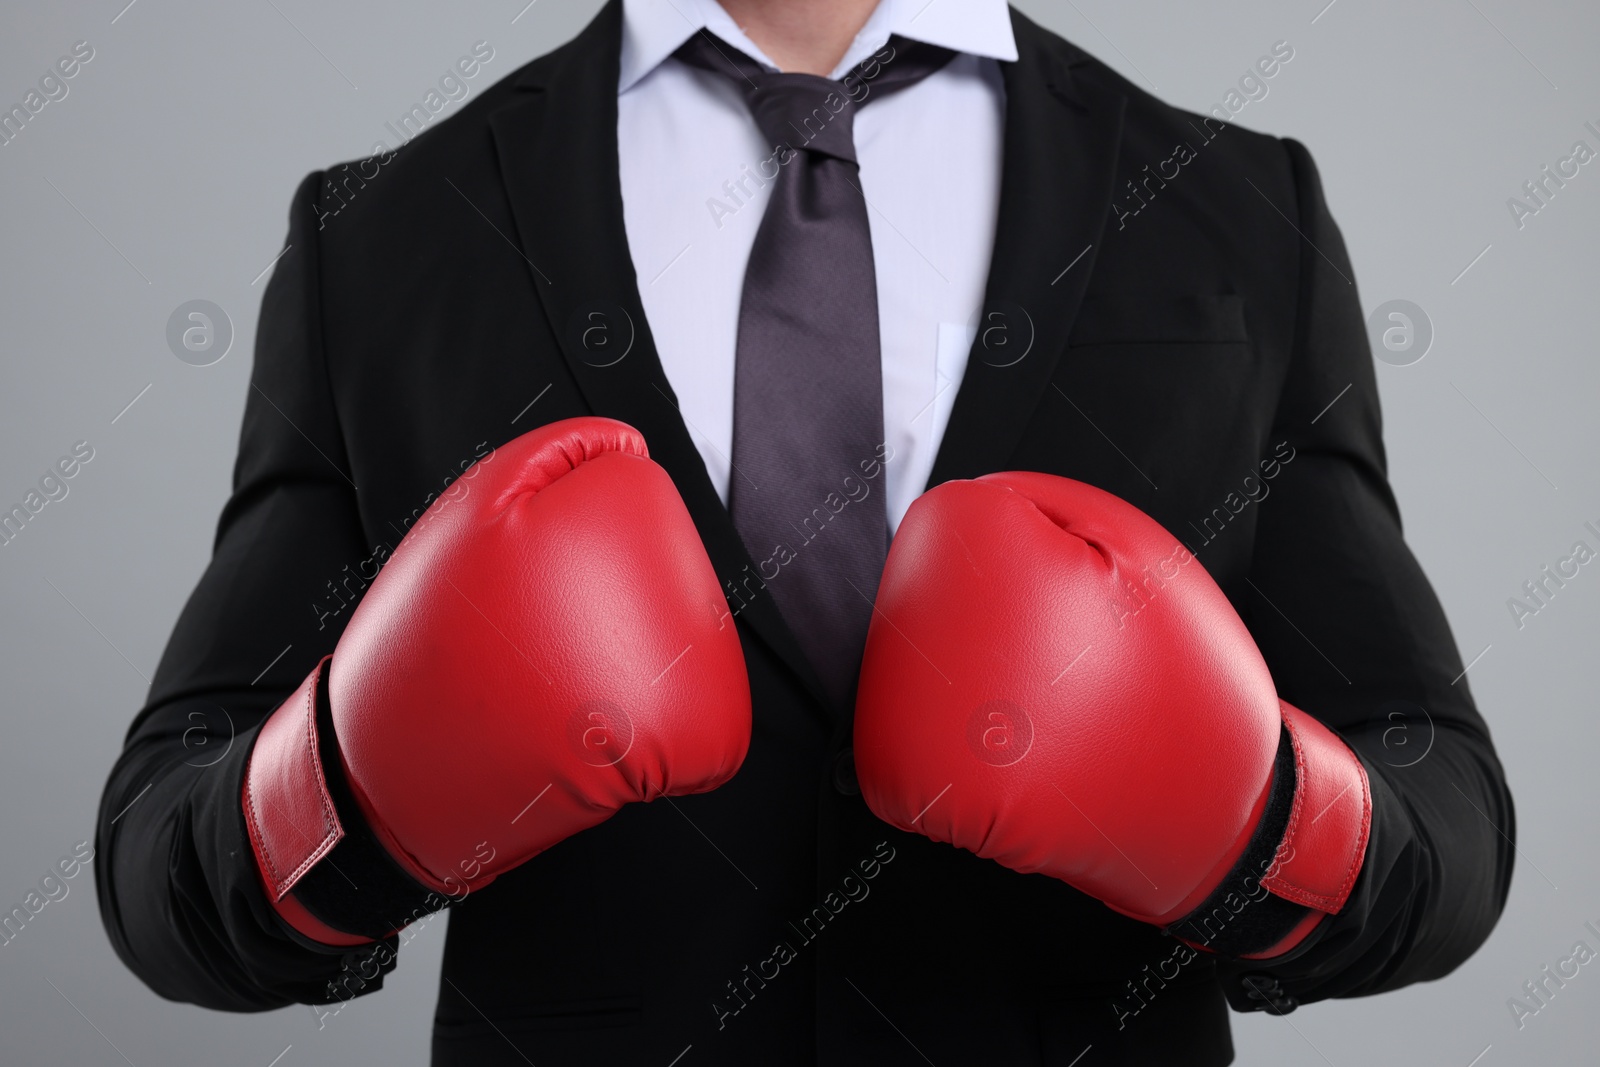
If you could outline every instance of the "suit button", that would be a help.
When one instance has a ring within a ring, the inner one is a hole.
[[[1242,987],[1250,1003],[1249,1010],[1272,1012],[1273,1014],[1284,1015],[1294,1011],[1298,1005],[1298,1000],[1292,995],[1283,990],[1277,979],[1265,974],[1248,974],[1241,977]]]
[[[833,762],[833,782],[837,792],[846,796],[856,796],[861,792],[855,769],[853,749],[848,747],[837,754]]]

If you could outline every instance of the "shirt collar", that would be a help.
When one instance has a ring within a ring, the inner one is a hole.
[[[1017,56],[1007,0],[882,0],[834,72],[836,79],[884,45],[891,34],[996,60],[1015,61]],[[668,58],[693,34],[704,28],[769,67],[777,69],[732,20],[716,0],[623,0],[624,19],[618,93],[626,92]]]

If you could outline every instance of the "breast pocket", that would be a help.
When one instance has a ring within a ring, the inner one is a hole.
[[[1085,297],[1069,335],[1069,347],[1112,345],[1222,345],[1249,344],[1243,300],[1235,294],[1200,295],[1090,294]]]
[[[1085,296],[1054,375],[1028,432],[1028,444],[1039,450],[1040,461],[1054,461],[1131,499],[1173,505],[1194,494],[1201,500],[1237,468],[1240,475],[1250,472],[1272,416],[1273,389],[1260,354],[1251,342],[1244,301],[1235,294],[1089,294]]]

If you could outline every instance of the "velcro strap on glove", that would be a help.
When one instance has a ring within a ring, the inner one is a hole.
[[[283,899],[302,877],[345,836],[323,773],[318,751],[316,693],[328,660],[324,659],[286,702],[263,723],[253,747],[245,777],[242,799],[248,832],[268,893],[275,904]]]
[[[1349,897],[1364,860],[1371,820],[1370,782],[1358,756],[1318,720],[1279,700],[1283,724],[1267,806],[1245,850],[1228,875],[1197,908],[1165,929],[1200,950],[1241,958],[1262,959],[1283,955],[1305,940],[1327,914],[1338,913]]]
[[[261,725],[246,769],[241,797],[244,819],[264,888],[276,912],[290,927],[317,945],[352,946],[386,938],[410,923],[465,896],[466,886],[434,888],[419,882],[386,849],[360,811],[345,777],[328,701],[329,658],[325,658],[295,692]]]
[[[1297,785],[1286,831],[1273,866],[1261,881],[1271,893],[1329,914],[1340,912],[1351,892],[1363,863],[1371,822],[1371,789],[1364,766],[1349,747],[1317,719],[1280,700],[1281,714],[1293,742]]]

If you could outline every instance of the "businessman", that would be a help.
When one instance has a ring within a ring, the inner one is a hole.
[[[320,1017],[380,988],[420,919],[450,914],[432,1050],[434,1064],[1228,1064],[1228,1014],[1380,992],[1448,974],[1488,937],[1510,888],[1512,800],[1438,601],[1401,536],[1355,277],[1306,148],[1166,105],[997,0],[611,0],[577,38],[510,75],[411,142],[307,177],[293,199],[287,244],[264,298],[235,475],[209,566],[183,612],[102,798],[96,865],[102,915],[119,956],[161,996],[234,1012],[305,1003]]]

